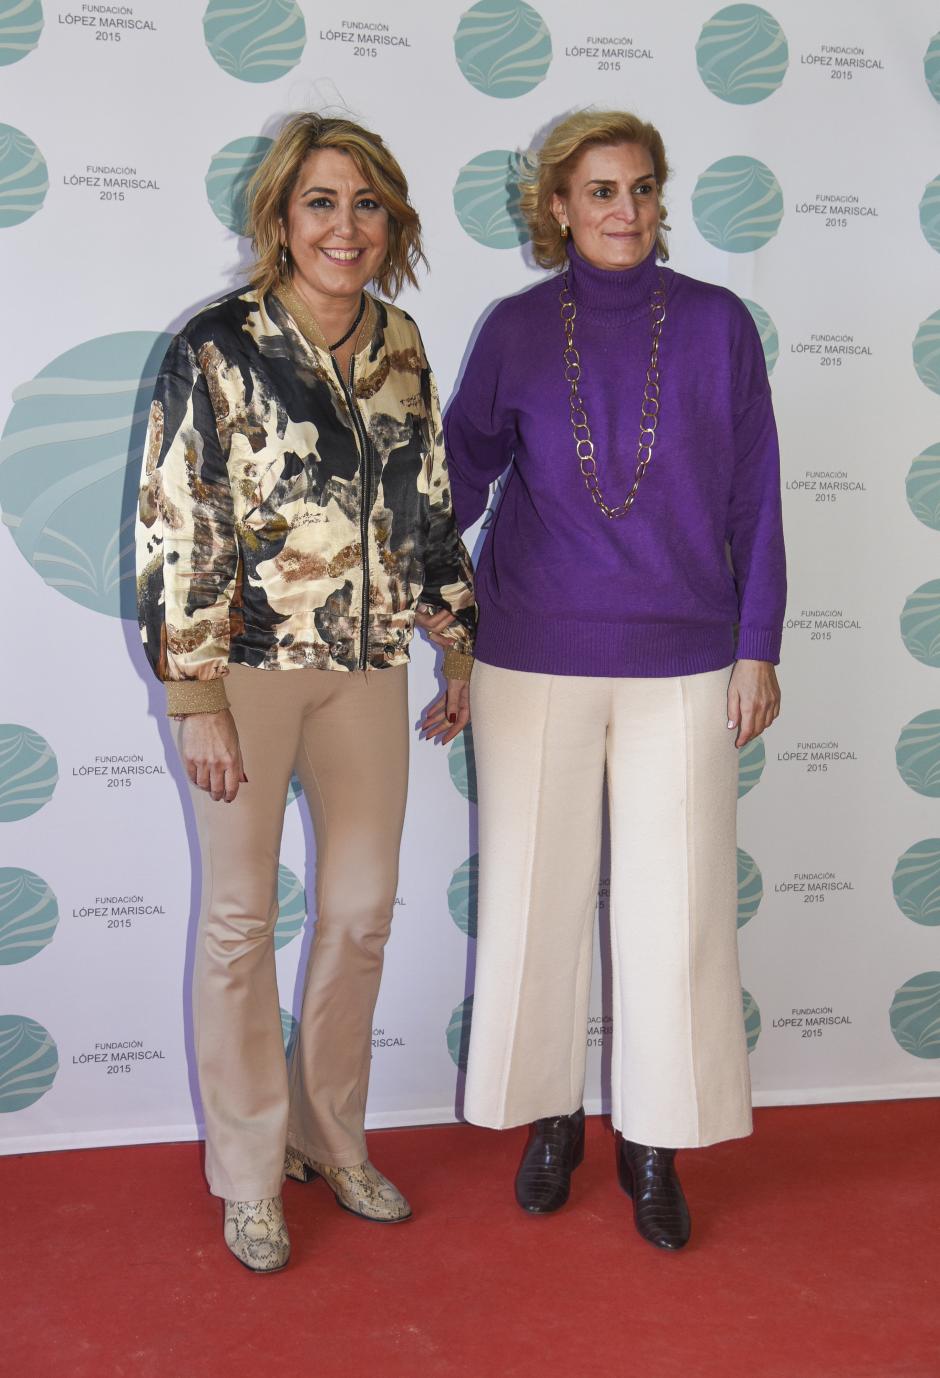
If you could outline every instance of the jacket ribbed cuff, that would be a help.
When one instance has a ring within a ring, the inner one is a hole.
[[[446,649],[443,659],[443,673],[446,679],[451,680],[469,681],[474,663],[473,657],[454,647]]]
[[[758,628],[740,627],[736,652],[736,659],[749,659],[769,662],[775,664],[779,663],[782,634],[778,631],[774,631]]]
[[[169,716],[184,716],[211,713],[227,709],[229,705],[223,677],[217,677],[207,680],[193,680],[165,681],[167,699],[167,712]]]

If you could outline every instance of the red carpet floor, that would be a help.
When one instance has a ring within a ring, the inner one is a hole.
[[[227,1254],[221,1239],[221,1207],[203,1188],[199,1145],[151,1146],[0,1159],[4,1227],[0,1255],[0,1372],[10,1378],[461,1378],[870,1378],[940,1378],[940,1105],[927,1100],[758,1111],[755,1138],[685,1155],[679,1160],[694,1219],[693,1242],[678,1256],[656,1251],[638,1238],[615,1178],[612,1135],[605,1120],[589,1119],[587,1154],[566,1209],[551,1218],[529,1219],[513,1203],[511,1187],[525,1135],[455,1126],[372,1134],[373,1159],[410,1194],[416,1217],[403,1226],[372,1226],[338,1209],[324,1184],[285,1184],[285,1207],[294,1245],[290,1267],[274,1277],[254,1277]]]

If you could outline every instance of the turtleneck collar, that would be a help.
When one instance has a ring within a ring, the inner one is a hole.
[[[567,246],[569,284],[578,308],[603,313],[609,320],[629,320],[648,313],[650,298],[658,279],[655,245],[646,259],[634,267],[620,270],[609,270],[596,268],[580,255],[570,240]]]

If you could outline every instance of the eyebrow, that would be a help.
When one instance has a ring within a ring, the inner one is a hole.
[[[310,186],[299,195],[304,196],[314,193],[333,195],[338,195],[337,189],[326,187]],[[354,193],[354,196],[360,196],[364,194],[376,195],[371,187],[361,187]]]
[[[594,186],[615,187],[618,182],[614,179],[592,179],[585,183],[585,186]],[[655,180],[655,171],[650,172],[628,180],[634,185],[639,182],[650,180]]]

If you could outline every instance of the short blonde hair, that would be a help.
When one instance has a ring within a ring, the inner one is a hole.
[[[567,190],[569,178],[579,158],[587,148],[635,143],[650,153],[660,196],[670,173],[662,137],[655,127],[632,113],[620,111],[585,110],[567,117],[551,131],[531,164],[531,173],[520,178],[520,205],[528,226],[535,260],[541,267],[560,269],[566,264],[565,242],[551,209],[552,197]],[[661,226],[656,239],[657,256],[664,261],[668,259],[668,246],[665,236],[667,211],[660,203]]]
[[[408,199],[408,185],[400,165],[377,134],[350,120],[306,112],[287,119],[248,185],[248,228],[256,259],[251,276],[252,285],[262,294],[277,285],[280,279],[281,224],[286,223],[288,203],[307,155],[319,149],[335,149],[350,156],[365,181],[373,188],[389,215],[388,253],[374,280],[380,293],[393,300],[407,282],[418,287],[415,269],[419,263],[427,264],[421,241],[420,218]]]

